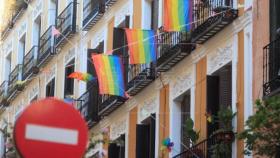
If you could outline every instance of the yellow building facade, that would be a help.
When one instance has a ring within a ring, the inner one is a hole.
[[[93,157],[103,149],[107,158],[118,155],[118,158],[151,157],[176,157],[176,155],[189,152],[190,142],[183,136],[185,119],[190,118],[194,121],[194,129],[201,132],[198,142],[206,140],[218,126],[209,125],[206,115],[210,113],[216,114],[223,108],[229,108],[238,113],[232,122],[234,132],[241,132],[244,128],[244,122],[253,112],[252,87],[252,1],[234,0],[217,0],[206,2],[193,0],[193,20],[191,33],[173,32],[164,32],[162,28],[163,22],[165,0],[31,0],[17,17],[12,20],[2,34],[2,39],[0,59],[1,66],[0,85],[1,121],[0,128],[8,128],[8,132],[12,132],[12,128],[16,120],[24,109],[33,101],[52,96],[61,99],[69,97],[74,100],[76,108],[88,123],[90,136],[97,137],[105,129],[109,131],[101,138],[107,137],[112,143],[100,143],[86,153],[84,157]],[[116,96],[98,95],[98,85],[92,82],[87,83],[67,78],[70,73],[75,71],[95,73],[90,58],[90,53],[98,53],[111,52],[120,56],[124,59],[126,91],[131,97],[129,99]],[[133,65],[128,65],[128,51],[124,28],[153,29],[160,33],[157,37],[157,61],[151,64]],[[231,146],[231,157],[243,157],[244,142],[234,139]],[[162,140],[169,137],[174,143],[173,151],[169,152],[161,150]],[[54,28],[60,31],[59,35],[53,35]],[[18,81],[24,81],[24,87],[18,86]],[[118,139],[123,143],[113,143]]]

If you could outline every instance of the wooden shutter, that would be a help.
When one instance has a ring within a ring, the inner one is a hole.
[[[153,0],[152,3],[152,14],[151,29],[157,30],[158,26],[159,8],[159,0]]]
[[[149,158],[149,142],[150,144],[149,140],[150,126],[148,125],[143,125],[141,124],[136,126],[136,158]]]
[[[219,77],[217,76],[207,76],[207,112],[212,114],[213,115],[217,115],[217,113],[219,109]],[[218,124],[216,123],[212,124],[208,122],[207,123],[207,134],[208,138],[218,127]]]
[[[119,148],[116,143],[111,143],[109,144],[108,153],[108,158],[119,158]]]
[[[151,119],[150,126],[150,150],[149,148],[150,153],[149,151],[150,155],[149,158],[154,158],[155,156],[155,142],[156,126],[156,114],[152,114],[150,118],[151,118],[150,121]]]
[[[232,101],[232,88],[231,84],[232,78],[231,69],[231,65],[227,66],[225,66],[220,72],[219,85],[220,83],[220,94],[219,103],[220,107],[231,107]]]

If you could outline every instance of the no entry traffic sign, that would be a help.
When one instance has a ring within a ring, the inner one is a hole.
[[[85,122],[76,109],[75,109],[64,102],[53,98],[49,98],[34,103],[27,107],[23,112],[16,122],[14,131],[16,146],[23,158],[81,158],[83,155],[86,147],[87,141],[87,127]]]

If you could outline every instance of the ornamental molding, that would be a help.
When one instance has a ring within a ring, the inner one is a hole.
[[[50,70],[46,72],[46,78],[45,76],[46,82],[47,85],[49,81],[50,83],[50,80],[54,78],[56,73],[56,65],[52,67],[49,69]]]
[[[148,99],[143,102],[142,106],[139,106],[139,110],[138,110],[139,112],[138,119],[140,122],[147,118],[148,117],[153,113],[156,113],[157,109],[157,97],[155,96],[153,97]]]
[[[75,56],[75,48],[73,48],[69,50],[67,54],[65,54],[64,58],[65,64],[66,64],[72,60]]]
[[[194,82],[193,73],[191,72],[186,71],[182,73],[179,75],[175,75],[177,76],[174,83],[172,87],[172,92],[173,98],[175,98],[179,96],[183,93],[185,92],[193,86]]]
[[[127,127],[127,120],[124,118],[118,121],[113,123],[110,127],[110,138],[111,140],[115,140],[117,138],[122,134],[126,133]]]
[[[7,56],[12,50],[12,48],[13,44],[11,39],[5,46],[4,48],[5,56]]]
[[[113,26],[117,26],[125,19],[126,15],[130,15],[130,8],[128,3],[124,5],[115,15],[115,25]]]
[[[29,100],[32,100],[37,94],[38,96],[39,89],[39,85],[35,85],[37,86],[32,87],[29,93]]]
[[[33,21],[41,14],[42,8],[42,1],[41,0],[35,5],[36,6],[32,8],[34,8],[32,12],[33,17]]]
[[[96,33],[96,35],[93,39],[92,45],[94,49],[95,48],[99,45],[100,42],[104,40],[105,34],[105,30],[104,29]]]
[[[21,24],[18,30],[18,39],[20,39],[26,31],[27,27],[27,25],[25,21],[22,25]]]
[[[233,46],[234,45],[230,44],[222,48],[217,48],[215,52],[208,55],[207,60],[207,74],[211,74],[213,73],[220,68],[228,63],[232,60]]]

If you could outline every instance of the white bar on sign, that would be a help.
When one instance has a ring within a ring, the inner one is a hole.
[[[69,129],[63,128],[59,128],[46,126],[31,124],[27,124],[26,126],[25,137],[26,139],[39,141],[43,141],[47,142],[64,144],[71,145],[77,145],[78,143],[78,131],[76,130]]]

